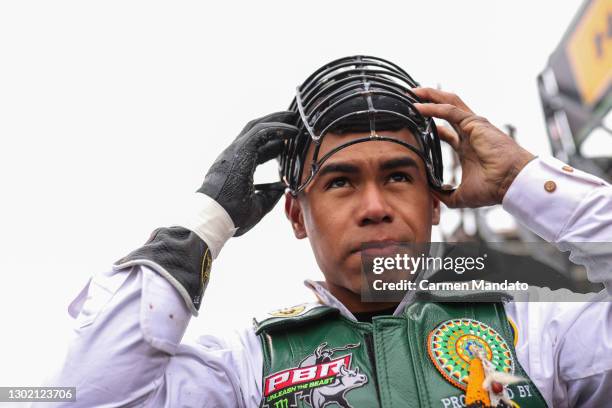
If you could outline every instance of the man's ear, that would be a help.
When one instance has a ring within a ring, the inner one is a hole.
[[[433,195],[432,196],[432,225],[438,225],[440,221],[440,213],[441,211],[440,200]]]
[[[307,235],[306,230],[304,224],[303,211],[300,203],[296,197],[295,197],[288,192],[285,195],[285,213],[288,219],[291,223],[296,238],[301,239],[305,238]]]

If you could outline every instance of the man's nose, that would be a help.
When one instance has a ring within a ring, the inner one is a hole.
[[[393,221],[392,209],[386,199],[382,190],[377,185],[368,185],[362,191],[358,216],[360,226],[383,223],[389,223]]]

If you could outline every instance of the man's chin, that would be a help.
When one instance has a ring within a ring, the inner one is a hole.
[[[361,296],[362,280],[361,276],[361,272],[360,270],[357,272],[352,273],[350,278],[347,283],[347,287],[346,285],[345,288],[357,295]]]

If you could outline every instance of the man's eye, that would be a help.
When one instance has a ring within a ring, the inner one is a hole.
[[[339,188],[344,187],[348,185],[348,179],[344,177],[337,177],[339,178],[335,178],[328,183],[327,188]]]
[[[412,181],[412,179],[408,174],[400,172],[396,173],[394,173],[389,176],[389,181],[392,182],[408,182]]]

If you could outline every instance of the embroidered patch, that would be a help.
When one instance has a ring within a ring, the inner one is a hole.
[[[345,395],[352,390],[364,386],[368,381],[368,377],[359,371],[359,367],[351,368],[353,353],[344,353],[336,358],[336,353],[358,348],[360,344],[349,344],[339,347],[332,348],[325,342],[317,347],[312,354],[308,355],[301,360],[297,367],[293,367],[267,375],[264,380],[262,408],[274,408],[278,407],[291,408],[303,406],[298,402],[302,401],[312,408],[323,408],[334,403],[341,407],[352,408]]]
[[[428,355],[436,368],[446,380],[462,390],[466,390],[470,362],[475,356],[473,351],[475,346],[482,349],[497,371],[512,374],[514,373],[515,365],[511,351],[507,343],[500,334],[484,323],[471,319],[453,319],[440,323],[429,335],[427,341]]]
[[[276,310],[268,313],[271,315],[277,317],[294,317],[299,315],[303,313],[306,309],[306,305],[299,305],[291,307]]]
[[[212,263],[212,259],[211,254],[208,248],[207,247],[203,257],[201,267],[201,274],[200,278],[201,282],[200,282],[202,286],[205,286],[209,280],[211,267]]]

